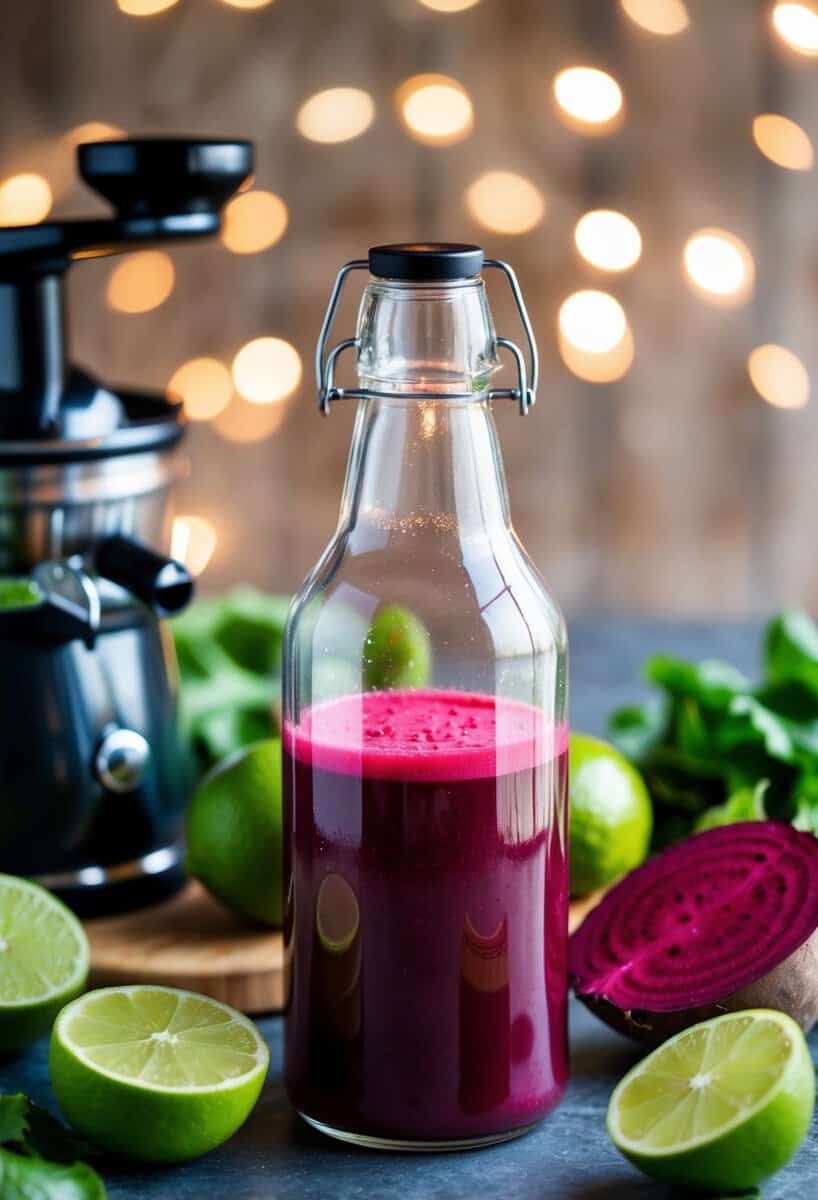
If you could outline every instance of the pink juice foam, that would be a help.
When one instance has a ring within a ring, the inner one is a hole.
[[[567,884],[566,839],[567,728],[549,726],[542,711],[520,702],[461,692],[397,691],[364,693],[316,705],[284,732],[285,871],[288,897],[285,933],[290,964],[290,990],[286,1029],[287,1084],[292,1103],[307,1116],[336,1130],[400,1141],[435,1141],[491,1137],[533,1124],[558,1102],[567,1080],[566,1003]]]

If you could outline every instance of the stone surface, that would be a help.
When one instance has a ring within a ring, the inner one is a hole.
[[[258,1106],[248,1124],[228,1145],[198,1162],[172,1169],[125,1168],[114,1162],[100,1162],[111,1200],[259,1200],[469,1200],[482,1193],[508,1200],[670,1200],[674,1193],[643,1178],[617,1155],[604,1132],[604,1113],[612,1087],[636,1059],[639,1052],[576,1005],[572,1005],[572,1081],[562,1106],[533,1133],[516,1141],[482,1151],[445,1155],[394,1155],[357,1151],[319,1136],[300,1122],[289,1109],[281,1083],[282,1029],[279,1017],[260,1022],[272,1050],[271,1072]],[[658,622],[610,621],[576,626],[572,631],[572,713],[577,727],[601,733],[612,705],[640,695],[639,668],[644,655],[658,649],[694,657],[724,656],[753,673],[758,651],[758,627],[677,626]],[[818,1120],[792,1164],[764,1188],[764,1200],[802,1200],[813,1195],[818,1177]],[[0,1066],[0,1091],[23,1090],[39,1102],[53,1108],[47,1073],[45,1046],[38,1046],[26,1055]],[[818,1036],[812,1035],[813,1056],[818,1058]]]

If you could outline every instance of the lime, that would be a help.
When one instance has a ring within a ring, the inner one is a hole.
[[[20,1050],[49,1031],[57,1014],[66,1002],[80,993],[85,986],[89,967],[89,950],[87,938],[79,921],[56,897],[37,885],[14,876],[0,875],[0,1051]]]
[[[234,1134],[250,1114],[261,1090],[269,1063],[269,1050],[252,1021],[221,1002],[189,992],[158,986],[138,985],[93,990],[70,1004],[58,1015],[50,1045],[50,1071],[54,1091],[64,1116],[79,1133],[106,1150],[145,1162],[178,1162],[206,1153]]]
[[[431,664],[431,647],[428,632],[418,617],[407,608],[397,605],[388,605],[381,608],[374,617],[365,639],[363,653],[363,675],[365,686],[370,689],[409,688],[423,687],[429,680]]]
[[[723,1015],[687,1029],[660,1046],[627,1074],[611,1095],[606,1126],[615,1146],[642,1171],[663,1183],[711,1191],[732,1192],[755,1187],[790,1161],[809,1128],[815,1101],[815,1072],[803,1033],[790,1016],[772,1010],[751,1010]]]
[[[13,608],[32,607],[42,604],[44,598],[40,588],[26,577],[11,577],[0,580],[0,608]]]
[[[570,772],[570,882],[572,895],[583,896],[608,885],[640,864],[647,856],[652,830],[652,808],[647,788],[639,772],[610,743],[579,733],[572,733],[570,740],[569,760]]]
[[[268,739],[243,748],[213,769],[201,782],[192,799],[187,819],[188,868],[225,906],[246,917],[272,925],[280,925],[282,917],[282,821],[281,798],[281,747],[278,739]]]

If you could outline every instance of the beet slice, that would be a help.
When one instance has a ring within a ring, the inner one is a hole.
[[[789,1013],[805,1031],[818,1022],[818,839],[777,821],[737,823],[703,832],[667,850],[628,875],[592,910],[570,941],[569,970],[576,994],[607,1023],[643,1041],[656,1043],[685,1027],[722,1012],[754,1007],[771,1007]]]

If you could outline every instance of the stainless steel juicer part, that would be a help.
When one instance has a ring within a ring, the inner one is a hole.
[[[118,533],[165,552],[169,551],[173,514],[171,505],[173,485],[187,473],[187,458],[175,445],[135,453],[71,462],[47,462],[0,466],[0,574],[27,573],[39,561],[71,557],[107,535]]]

